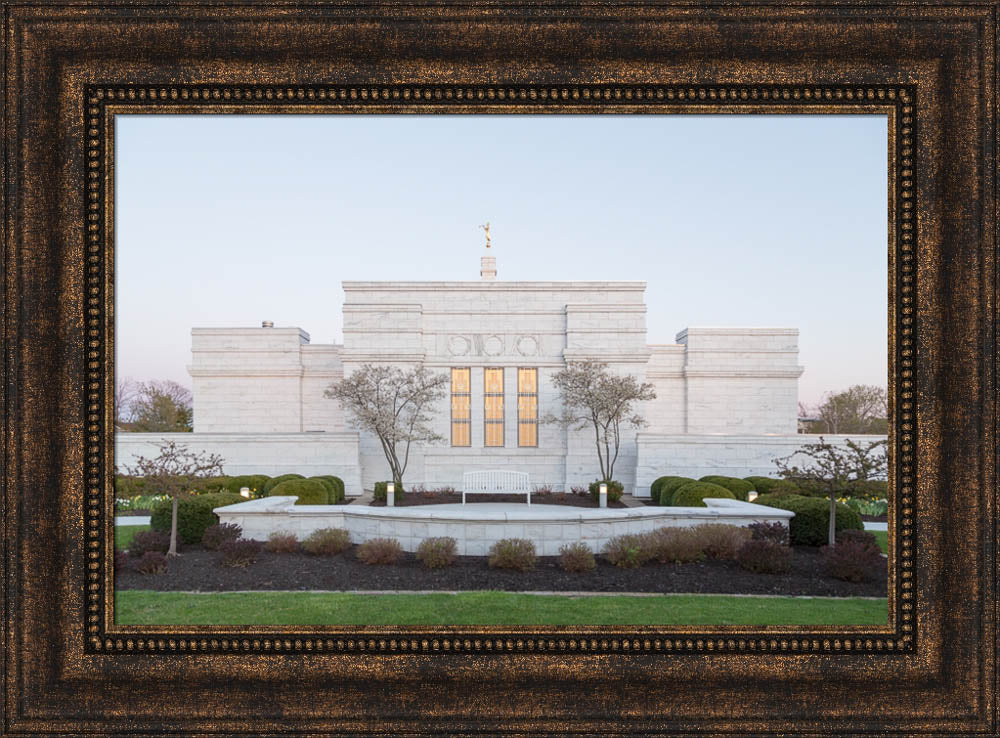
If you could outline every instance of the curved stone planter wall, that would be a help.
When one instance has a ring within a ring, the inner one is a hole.
[[[727,499],[705,499],[707,507],[643,507],[608,509],[594,509],[547,505],[505,505],[505,510],[487,509],[483,503],[455,506],[376,507],[356,505],[294,505],[296,497],[269,497],[214,509],[221,522],[240,525],[246,538],[265,540],[273,531],[293,532],[300,540],[313,531],[324,528],[345,528],[350,532],[352,542],[360,543],[380,536],[397,539],[405,551],[413,552],[425,538],[449,536],[456,539],[459,555],[485,555],[496,541],[506,538],[525,538],[533,541],[540,556],[557,555],[561,545],[582,540],[596,553],[613,537],[624,534],[643,533],[665,526],[690,526],[710,522],[743,526],[759,521],[788,523],[793,512]]]

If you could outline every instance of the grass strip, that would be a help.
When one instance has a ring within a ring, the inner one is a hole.
[[[781,597],[738,597],[723,595],[663,595],[654,597],[537,595],[491,591],[450,594],[374,594],[289,592],[189,593],[124,590],[115,593],[116,623],[134,625],[618,625],[885,625],[888,611],[886,599]]]

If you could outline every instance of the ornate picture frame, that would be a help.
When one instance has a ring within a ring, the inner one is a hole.
[[[996,403],[996,105],[998,5],[612,5],[542,2],[505,5],[481,0],[466,3],[121,5],[5,2],[4,489],[5,734],[190,732],[227,734],[424,732],[465,733],[864,733],[994,734],[998,731]],[[114,435],[113,117],[120,113],[310,113],[744,114],[873,112],[889,116],[890,578],[888,627],[527,626],[359,627],[117,626],[114,622],[112,575]]]

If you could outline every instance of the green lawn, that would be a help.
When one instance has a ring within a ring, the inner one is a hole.
[[[718,595],[660,595],[651,597],[535,595],[495,592],[478,592],[454,594],[414,594],[367,595],[335,593],[288,592],[218,593],[202,594],[124,590],[115,593],[117,624],[322,625],[521,625],[540,624],[563,625],[775,625],[862,625],[887,623],[887,599],[762,597],[741,597]]]
[[[888,531],[869,531],[875,536],[880,547],[883,553],[887,553],[888,541]]]
[[[135,535],[140,532],[149,529],[150,525],[120,525],[115,527],[115,546],[119,549],[126,549]]]

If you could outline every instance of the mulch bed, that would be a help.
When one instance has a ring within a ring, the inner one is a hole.
[[[153,510],[137,509],[138,510],[120,511],[115,512],[116,517],[121,516],[131,517],[132,516],[151,516]]]
[[[395,502],[396,507],[454,503],[462,503],[462,493],[420,492],[408,492]],[[588,508],[598,508],[599,504],[589,496],[561,493],[533,493],[531,497],[532,504],[559,505]],[[483,494],[467,493],[466,503],[489,502],[517,503],[526,504],[526,494]],[[621,502],[609,502],[608,508],[623,508],[627,506]],[[372,506],[385,506],[385,502],[380,500],[367,503]]]
[[[887,567],[880,569],[874,581],[859,583],[845,582],[822,575],[818,548],[793,547],[792,572],[782,575],[753,574],[731,562],[715,561],[678,565],[649,564],[635,569],[616,568],[599,558],[596,569],[586,573],[567,573],[560,568],[555,557],[539,557],[535,570],[526,573],[489,568],[485,557],[460,557],[451,567],[429,571],[411,554],[405,554],[400,563],[389,565],[365,565],[356,560],[356,547],[336,556],[322,557],[299,553],[278,554],[262,551],[256,563],[244,569],[221,566],[219,553],[187,545],[179,557],[171,559],[166,574],[144,575],[130,570],[117,574],[116,588],[173,591],[294,590],[418,590],[463,591],[474,590],[636,592],[675,593],[756,594],[800,596],[887,597]]]
[[[878,516],[862,515],[861,517],[863,522],[888,522],[888,514],[883,514],[885,515]]]

